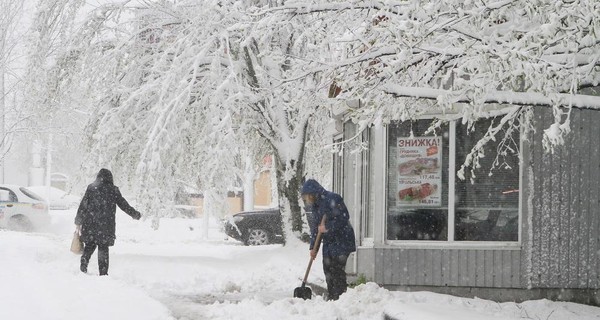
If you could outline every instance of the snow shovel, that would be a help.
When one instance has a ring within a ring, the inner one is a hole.
[[[312,291],[311,288],[306,286],[307,279],[314,259],[311,257],[301,285],[300,287],[295,288],[294,293],[294,298],[301,298],[304,300],[311,299],[312,295]],[[317,234],[313,248],[315,254],[318,253],[321,241],[322,235],[320,231]],[[325,225],[325,214],[321,221],[321,225]]]

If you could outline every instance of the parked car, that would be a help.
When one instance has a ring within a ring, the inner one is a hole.
[[[50,187],[49,209],[54,210],[65,210],[74,208],[78,207],[81,201],[81,198],[75,195],[70,194],[62,190],[55,187]],[[48,191],[48,186],[33,186],[31,187],[27,187],[27,189],[32,191],[39,195],[43,200],[47,200],[46,199]]]
[[[223,222],[224,231],[228,236],[241,241],[246,245],[262,245],[285,242],[282,225],[282,218],[279,209],[269,209],[267,210],[241,212],[227,217]]]
[[[0,227],[18,231],[32,231],[48,225],[50,221],[50,217],[48,211],[45,201],[35,193],[25,187],[14,185],[0,185]]]

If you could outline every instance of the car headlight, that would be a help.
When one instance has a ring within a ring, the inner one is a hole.
[[[242,216],[234,216],[233,219],[235,223],[240,222],[245,218]]]

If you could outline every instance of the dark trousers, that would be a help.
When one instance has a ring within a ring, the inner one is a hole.
[[[341,294],[347,291],[347,282],[345,268],[348,256],[323,256],[323,268],[326,280],[328,293],[328,300],[337,300]]]
[[[107,275],[109,266],[109,247],[104,245],[98,245],[94,243],[85,243],[83,253],[81,259],[81,264],[80,268],[82,272],[87,272],[87,267],[91,257],[97,246],[98,248],[98,257],[99,275]]]

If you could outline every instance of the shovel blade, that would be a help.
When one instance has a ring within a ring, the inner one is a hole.
[[[311,299],[312,295],[312,291],[309,287],[303,286],[301,287],[299,287],[295,288],[294,293],[294,298],[301,298],[305,300],[310,299]]]

